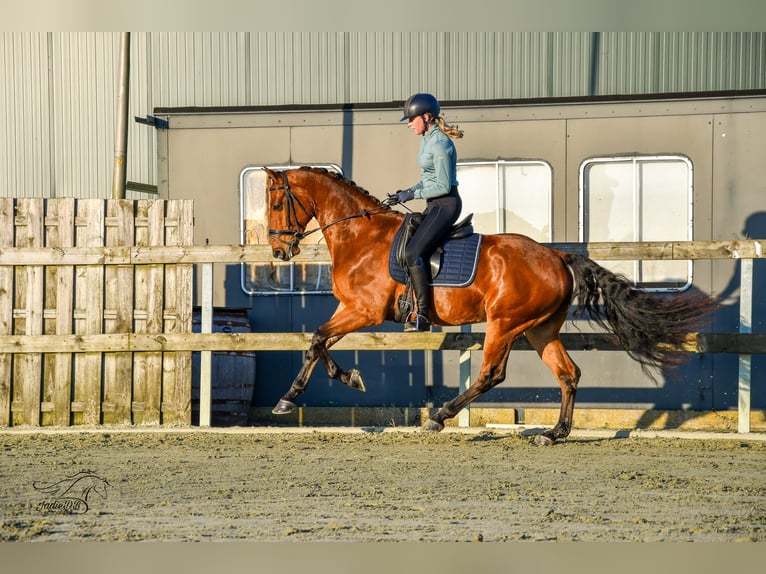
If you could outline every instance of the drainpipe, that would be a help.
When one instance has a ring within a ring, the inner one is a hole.
[[[113,172],[112,199],[124,199],[126,184],[126,160],[127,156],[129,87],[130,59],[130,32],[121,33],[119,74],[118,81],[117,114],[115,136],[115,149]]]

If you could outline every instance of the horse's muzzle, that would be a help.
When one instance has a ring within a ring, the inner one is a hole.
[[[288,261],[289,259],[287,252],[282,249],[277,249],[273,250],[273,257],[282,261]]]

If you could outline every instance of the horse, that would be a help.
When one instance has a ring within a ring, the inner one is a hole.
[[[430,415],[421,430],[437,432],[464,407],[504,380],[510,350],[517,339],[524,335],[557,380],[562,393],[558,423],[535,438],[540,445],[550,445],[568,436],[572,428],[574,405],[581,372],[564,347],[558,335],[575,300],[574,317],[583,316],[605,328],[622,348],[648,373],[651,367],[667,367],[681,363],[681,346],[703,315],[712,309],[712,300],[698,293],[686,292],[667,297],[636,289],[628,279],[611,272],[585,256],[556,250],[517,233],[483,235],[473,283],[464,288],[433,287],[432,324],[443,326],[486,323],[483,361],[477,379],[463,392]],[[315,330],[303,364],[290,387],[271,412],[277,415],[288,414],[296,408],[296,398],[306,390],[313,368],[321,360],[329,377],[355,389],[366,390],[360,373],[355,368],[345,372],[331,357],[328,350],[347,334],[395,319],[398,300],[406,287],[390,277],[387,264],[393,240],[405,215],[391,208],[391,201],[378,199],[352,181],[323,169],[303,167],[276,172],[264,167],[270,244],[274,258],[286,262],[300,252],[300,241],[312,232],[322,231],[332,262],[332,290],[339,303],[332,316]],[[319,226],[305,231],[312,218]]]

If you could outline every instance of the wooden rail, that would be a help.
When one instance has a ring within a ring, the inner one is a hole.
[[[77,335],[0,335],[0,353],[30,353],[153,352],[190,351],[251,351],[306,350],[311,342],[312,333],[200,333],[139,334],[133,333]],[[430,332],[405,334],[397,332],[358,332],[349,334],[334,346],[334,350],[415,350],[438,351],[477,351],[483,349],[485,333]],[[695,333],[690,335],[682,350],[691,353],[717,353],[766,354],[766,334],[710,333]],[[595,350],[608,351],[623,350],[605,333],[561,333],[562,342],[568,350],[586,351]],[[531,345],[523,337],[514,343],[514,350],[532,350]]]
[[[52,248],[36,247],[0,247],[0,265],[127,265],[164,264],[235,263],[259,263],[274,262],[270,247],[265,245],[192,245],[184,246],[81,247],[56,247]],[[668,260],[739,259],[745,260],[762,258],[766,252],[766,240],[736,240],[732,241],[676,241],[672,242],[580,243],[548,243],[552,248],[584,255],[596,260]],[[292,259],[297,262],[331,262],[326,245],[301,245],[301,253]]]

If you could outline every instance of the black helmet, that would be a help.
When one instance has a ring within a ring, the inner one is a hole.
[[[440,106],[437,100],[433,95],[425,93],[417,93],[408,98],[404,105],[403,110],[404,115],[400,121],[405,121],[412,117],[421,115],[429,112],[434,118],[438,117],[440,110]]]

